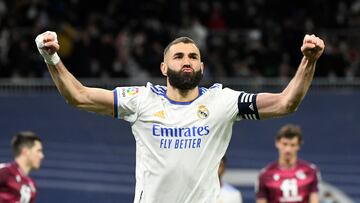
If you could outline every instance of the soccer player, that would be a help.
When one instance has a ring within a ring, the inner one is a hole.
[[[163,61],[160,65],[161,73],[166,76],[167,86],[162,86],[149,83],[145,86],[116,87],[113,91],[97,88],[87,87],[81,84],[66,68],[57,53],[60,47],[58,43],[56,33],[48,31],[37,36],[35,40],[37,46],[47,65],[54,82],[60,93],[66,100],[70,104],[81,109],[115,117],[129,122],[136,141],[136,181],[134,202],[152,202],[156,203],[167,202],[178,203],[191,202],[215,202],[220,192],[220,186],[217,172],[221,159],[225,153],[231,137],[233,124],[236,120],[247,119],[255,120],[283,116],[295,111],[308,90],[312,80],[317,60],[323,52],[325,46],[323,41],[314,35],[305,35],[301,49],[304,56],[293,79],[281,93],[268,93],[252,94],[225,88],[220,84],[214,84],[211,88],[198,87],[203,74],[204,68],[200,52],[194,41],[186,37],[180,37],[171,42],[164,50]]]
[[[319,179],[318,177],[319,171],[315,165],[303,160],[298,160],[298,152],[300,149],[302,142],[302,134],[299,126],[291,124],[287,124],[282,127],[277,134],[275,143],[279,156],[278,160],[265,167],[260,173],[256,190],[256,203],[278,203],[282,202],[291,203],[319,203],[318,184]]]
[[[221,190],[220,191],[220,195],[218,199],[218,203],[242,203],[242,197],[241,193],[238,189],[227,183],[222,180],[222,177],[225,171],[226,167],[227,159],[225,154],[221,160],[220,165],[218,171],[219,178]]]
[[[28,176],[31,170],[36,170],[40,168],[41,162],[44,157],[41,139],[34,133],[30,131],[21,131],[16,134],[13,138],[11,142],[13,153],[15,158],[14,162],[4,164],[0,164],[0,203],[31,203],[35,202],[35,198],[37,193],[35,184],[33,180]]]

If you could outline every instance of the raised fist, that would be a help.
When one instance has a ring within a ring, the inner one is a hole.
[[[317,37],[314,35],[307,35],[309,34],[305,35],[303,42],[303,45],[301,46],[301,50],[304,56],[309,60],[316,60],[321,56],[324,51],[325,45],[323,40],[318,37]]]
[[[60,60],[60,59],[56,52],[59,50],[60,46],[59,46],[56,33],[51,31],[47,31],[43,33],[38,35],[35,40],[39,53],[42,55],[46,63],[50,65],[56,65]]]

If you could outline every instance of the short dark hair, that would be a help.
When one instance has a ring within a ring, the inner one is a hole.
[[[291,138],[297,137],[300,145],[301,145],[303,141],[302,138],[302,132],[300,126],[293,124],[287,124],[283,126],[279,129],[279,130],[277,134],[276,139],[277,141],[281,139],[282,138],[293,139]]]
[[[197,47],[198,47],[197,45],[191,38],[187,37],[181,37],[177,38],[168,44],[165,48],[163,53],[164,57],[169,50],[172,45],[179,44],[177,43],[193,44]]]
[[[24,147],[31,148],[34,146],[36,140],[37,141],[42,142],[39,136],[37,136],[37,134],[31,131],[21,131],[17,133],[16,133],[14,137],[12,138],[11,143],[12,148],[14,156],[17,157],[20,155],[21,151]]]

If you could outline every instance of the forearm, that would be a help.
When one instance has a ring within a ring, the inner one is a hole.
[[[311,61],[303,57],[297,71],[295,75],[286,88],[283,90],[282,95],[284,96],[286,103],[287,109],[291,112],[295,111],[306,94],[312,82],[315,70],[316,63],[316,59]]]
[[[106,115],[112,116],[113,112],[114,104],[114,96],[112,91],[107,90],[99,88],[91,88],[83,86],[66,68],[62,62],[57,54],[57,52],[60,48],[57,40],[57,36],[55,32],[47,31],[37,36],[35,40],[39,52],[43,57],[46,63],[51,76],[55,84],[61,95],[65,98],[68,103],[77,107],[81,109]]]
[[[82,95],[82,92],[84,92],[85,88],[66,68],[62,62],[61,61],[55,65],[56,66],[47,64],[48,69],[53,80],[57,88],[61,95],[65,98],[67,102],[73,105],[77,105],[79,102]]]
[[[324,42],[319,38],[314,35],[305,35],[301,49],[304,57],[302,59],[297,71],[295,75],[286,88],[282,92],[274,94],[270,93],[259,93],[256,99],[256,103],[259,115],[261,119],[277,117],[286,115],[295,112],[302,100],[305,96],[311,84],[314,75],[316,63],[319,58],[322,54],[324,50],[325,46]]]

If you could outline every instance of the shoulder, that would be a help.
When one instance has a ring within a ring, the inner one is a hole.
[[[219,83],[216,83],[214,84],[208,88],[202,87],[199,88],[202,94],[208,93],[209,94],[213,94],[230,95],[234,95],[238,96],[241,92],[242,91],[237,91],[227,87],[224,87],[223,85]]]
[[[208,87],[199,87],[199,92],[200,90],[201,94],[209,93],[213,93],[220,92],[224,89],[223,88],[222,84],[218,83],[213,84],[212,86]]]
[[[6,163],[0,163],[0,170],[4,168],[9,164]]]
[[[10,163],[0,163],[0,171],[11,170],[11,168],[14,168],[14,164]]]
[[[218,92],[231,91],[235,91],[227,87],[225,87],[220,83],[214,83],[213,85],[208,88],[201,87],[201,89],[205,90],[207,93],[207,91],[210,92]]]
[[[298,165],[302,167],[310,170],[317,171],[319,170],[317,166],[316,165],[316,164],[303,160],[298,160]]]
[[[0,163],[0,179],[3,179],[7,177],[11,174],[12,174],[12,164],[8,163]]]
[[[298,168],[302,171],[309,175],[315,176],[318,178],[316,179],[321,179],[321,173],[318,167],[314,164],[310,162],[303,160],[299,160],[298,163]]]
[[[166,86],[158,85],[153,85],[152,83],[148,82],[146,86],[146,91],[147,91],[153,94],[154,95],[161,96],[165,96],[166,94],[166,90],[167,90]]]
[[[278,168],[278,164],[275,160],[275,162],[272,162],[265,166],[265,167],[261,169],[259,174],[260,176],[264,176],[269,174],[273,172],[272,171],[276,170]]]

